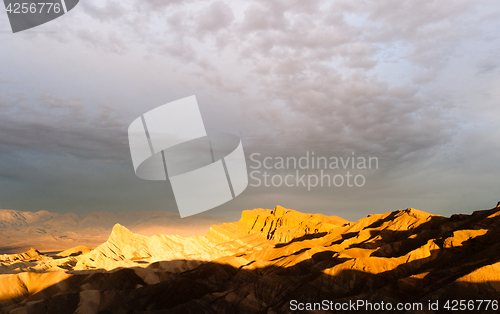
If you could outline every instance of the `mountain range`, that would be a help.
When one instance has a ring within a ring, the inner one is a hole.
[[[44,210],[36,212],[27,212],[12,210],[0,210],[0,254],[21,252],[28,250],[33,246],[39,250],[47,252],[64,250],[79,245],[85,245],[91,247],[95,247],[103,243],[108,238],[111,228],[117,223],[128,226],[131,231],[145,235],[166,234],[177,234],[182,236],[203,235],[208,231],[211,225],[219,224],[228,220],[220,218],[215,218],[199,215],[183,219],[177,214],[164,211],[125,212],[121,213],[97,212],[81,215],[70,213],[65,214],[53,213]]]
[[[459,300],[472,303],[481,313],[497,313],[500,292],[500,207],[445,217],[410,208],[369,216],[352,223],[339,217],[302,213],[278,206],[273,209],[243,210],[240,221],[213,225],[204,236],[155,235],[151,236],[136,234],[121,224],[116,224],[105,242],[93,249],[82,245],[49,257],[34,248],[22,253],[0,255],[0,313],[293,313],[300,303],[307,313],[322,313],[321,309],[311,308],[309,312],[306,304],[345,304],[360,302],[375,304],[422,304],[422,309],[388,310],[387,313],[441,313],[446,301]],[[477,300],[496,300],[497,307],[478,309]],[[442,306],[437,310],[428,307],[437,302]],[[358,312],[372,312],[365,308],[358,308]]]

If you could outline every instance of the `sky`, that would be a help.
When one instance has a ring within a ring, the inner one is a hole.
[[[411,207],[442,216],[494,207],[500,199],[500,132],[497,127],[500,121],[500,1],[406,1],[402,0],[356,1],[282,0],[238,1],[81,0],[74,9],[57,19],[35,28],[12,34],[4,6],[0,10],[0,209],[84,214],[97,210],[114,212],[156,210],[178,212],[169,181],[144,181],[134,175],[126,131],[133,120],[155,107],[195,94],[208,133],[225,132],[240,136],[251,175],[247,189],[236,199],[202,214],[238,220],[242,210],[282,206],[304,212],[337,215],[349,220]],[[276,169],[276,157],[298,159],[312,153],[318,158],[377,157],[378,167],[370,169],[323,169],[329,176],[363,176],[363,186],[302,186],[295,177],[320,176],[320,169]],[[290,175],[295,186],[256,186],[264,171],[278,180]],[[268,156],[273,169],[254,168]]]

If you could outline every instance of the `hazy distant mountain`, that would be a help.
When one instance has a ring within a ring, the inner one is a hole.
[[[334,216],[301,213],[277,206],[274,210],[257,209],[243,212],[238,222],[212,226],[206,235],[186,238],[167,235],[146,236],[135,234],[121,225],[115,225],[108,240],[93,250],[81,246],[52,258],[44,255],[33,249],[23,254],[0,256],[0,305],[5,313],[150,313],[291,313],[290,301],[318,303],[323,301],[344,302],[363,300],[373,303],[415,302],[423,304],[423,311],[408,311],[404,313],[434,313],[427,309],[428,302],[441,301],[441,311],[445,300],[500,300],[500,207],[475,212],[471,215],[455,215],[449,218],[433,215],[414,209],[400,210],[384,214],[370,215],[354,223]],[[498,313],[491,305],[487,311],[484,307],[474,312]]]
[[[27,250],[31,247],[35,247],[41,251],[59,251],[73,247],[80,244],[92,247],[98,246],[108,238],[110,229],[117,223],[124,225],[134,232],[146,235],[163,234],[178,234],[183,236],[202,235],[206,233],[211,225],[221,223],[226,220],[197,215],[197,216],[181,219],[178,214],[161,211],[129,212],[118,213],[100,212],[94,212],[84,215],[51,213],[47,211],[31,212],[24,212],[12,210],[0,210],[0,254],[21,252]]]

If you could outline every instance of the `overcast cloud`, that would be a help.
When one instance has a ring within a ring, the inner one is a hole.
[[[187,96],[196,94],[208,132],[228,132],[238,134],[242,139],[247,157],[256,152],[264,156],[300,157],[313,150],[317,156],[373,156],[379,157],[379,169],[363,170],[367,184],[360,188],[324,188],[248,187],[244,195],[206,214],[239,216],[241,210],[258,207],[270,208],[278,204],[306,212],[320,212],[355,220],[368,214],[412,207],[442,215],[493,207],[500,198],[499,178],[500,56],[500,4],[496,1],[300,1],[173,1],[139,0],[119,1],[83,0],[70,13],[42,26],[12,35],[4,8],[0,13],[0,207],[34,211],[43,209],[60,212],[119,211],[150,209],[177,210],[168,183],[142,181],[134,176],[127,144],[127,127],[136,117],[157,106]]]

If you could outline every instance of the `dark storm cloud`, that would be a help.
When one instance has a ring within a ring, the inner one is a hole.
[[[0,117],[0,149],[3,153],[15,151],[31,150],[62,155],[66,154],[85,159],[123,161],[128,148],[125,142],[126,137],[123,131],[127,128],[119,119],[120,118],[116,110],[105,105],[96,106],[93,114],[84,109],[84,105],[80,99],[68,99],[44,93],[35,97],[30,97],[22,93],[4,93],[0,98],[0,107],[3,113]]]
[[[269,201],[294,196],[326,207],[334,194],[339,204],[367,204],[373,198],[394,200],[386,206],[400,206],[412,196],[436,207],[455,193],[446,189],[446,180],[452,181],[456,190],[463,190],[470,175],[463,166],[481,160],[474,182],[491,182],[485,173],[499,173],[495,166],[496,150],[487,154],[489,147],[498,147],[494,139],[499,133],[494,128],[474,129],[470,125],[495,122],[496,105],[499,97],[493,86],[498,80],[498,34],[497,36],[499,4],[461,0],[452,2],[384,0],[380,1],[188,1],[133,0],[127,1],[86,1],[79,10],[72,11],[75,23],[61,19],[65,27],[60,32],[33,36],[47,45],[63,42],[82,50],[81,55],[92,55],[95,59],[94,69],[97,73],[113,59],[128,71],[101,77],[94,74],[82,74],[107,86],[111,93],[142,93],[145,102],[151,109],[157,101],[187,93],[200,95],[202,113],[205,107],[207,128],[239,134],[243,140],[247,154],[258,151],[264,155],[299,156],[310,150],[325,156],[355,153],[380,157],[382,167],[373,177],[379,182],[362,191],[335,192],[323,190],[312,194],[299,191],[252,190],[251,195],[264,195]],[[119,101],[98,105],[89,102],[83,87],[74,98],[61,96],[54,88],[50,93],[22,90],[1,95],[3,114],[0,118],[0,142],[4,152],[31,150],[66,154],[87,160],[129,161],[125,127],[144,110]],[[6,82],[0,81],[2,92],[10,79],[9,73],[0,73]],[[131,76],[129,85],[118,76]],[[453,204],[459,204],[465,200],[457,197]],[[480,159],[467,147],[481,153]],[[45,27],[61,28],[54,23]],[[120,172],[114,168],[109,174]]]

